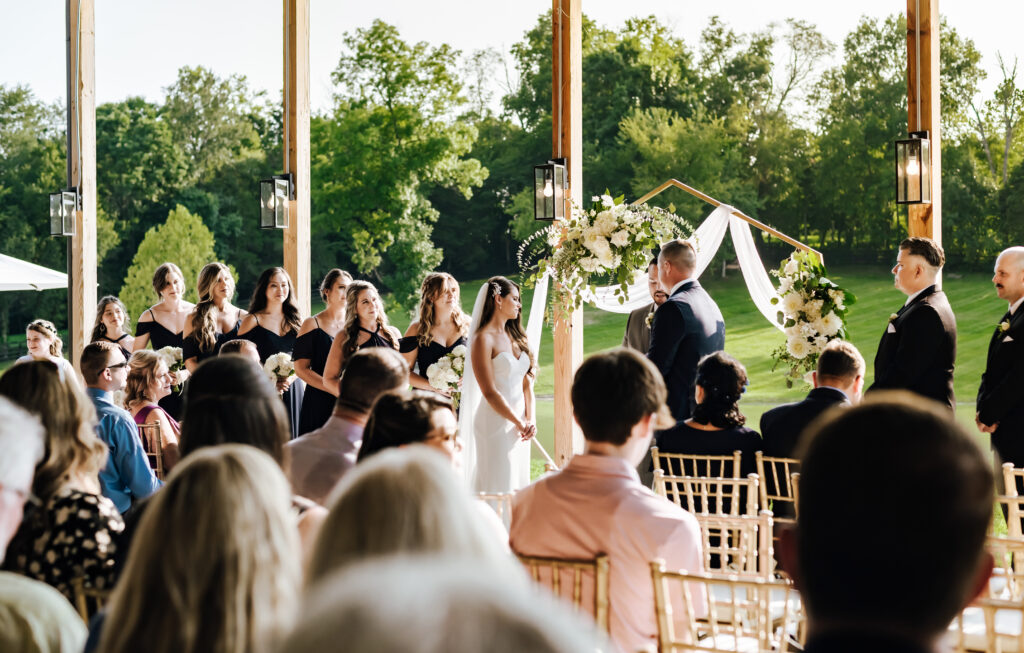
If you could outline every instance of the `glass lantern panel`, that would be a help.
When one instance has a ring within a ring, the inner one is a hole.
[[[286,179],[274,179],[275,195],[275,226],[278,228],[284,228],[288,226],[289,189],[289,181]]]
[[[62,197],[63,210],[62,212],[64,235],[74,235],[75,231],[75,220],[77,208],[77,197],[75,193],[71,192],[63,192]]]
[[[275,197],[273,190],[273,185],[271,180],[262,180],[260,183],[260,229],[274,228]]]
[[[63,235],[63,218],[62,214],[63,202],[61,193],[49,194],[50,206],[49,210],[50,220],[50,235],[57,236]]]
[[[565,219],[565,176],[566,170],[564,166],[556,165],[554,169],[553,217],[556,219]]]
[[[931,202],[931,178],[930,165],[931,161],[930,150],[930,140],[922,140],[920,143],[920,151],[919,155],[920,165],[920,202]]]

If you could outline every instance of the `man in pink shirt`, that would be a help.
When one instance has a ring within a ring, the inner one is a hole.
[[[584,453],[575,456],[561,472],[545,477],[518,492],[513,501],[510,546],[517,554],[587,560],[603,553],[609,556],[610,635],[621,650],[628,653],[657,646],[657,629],[649,561],[664,558],[668,569],[700,572],[703,568],[699,525],[692,515],[641,485],[635,468],[649,448],[653,431],[674,425],[665,402],[667,394],[660,372],[643,356],[626,348],[591,356],[576,372],[572,389],[573,413],[587,440]],[[681,595],[672,597],[676,619],[682,618]],[[703,598],[695,593],[692,597],[698,610],[703,611]]]

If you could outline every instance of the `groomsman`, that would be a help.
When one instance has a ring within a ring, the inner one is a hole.
[[[999,298],[1009,303],[1009,309],[997,323],[989,345],[986,370],[983,374],[977,397],[977,409],[976,420],[979,430],[992,434],[991,443],[998,457],[995,465],[1008,461],[1019,467],[1024,466],[1024,311],[1020,308],[1024,300],[1024,246],[1005,249],[997,258],[993,280]],[[1001,482],[1001,472],[997,472],[997,485]]]
[[[696,253],[691,243],[677,238],[663,245],[657,260],[661,287],[668,290],[668,299],[656,309],[647,356],[657,367],[663,376],[668,392],[667,404],[674,418],[679,421],[689,418],[695,405],[695,384],[697,364],[703,356],[725,348],[725,325],[719,307],[697,281],[694,275],[696,268]]]
[[[895,286],[908,296],[904,306],[891,316],[881,339],[874,362],[874,382],[868,391],[887,389],[906,389],[941,403],[953,411],[955,405],[953,378],[957,333],[955,318],[946,296],[937,286],[937,277],[945,261],[942,247],[930,238],[912,237],[900,242],[896,265],[892,269]]]
[[[649,291],[653,302],[633,311],[629,315],[623,340],[623,346],[631,348],[645,354],[649,348],[651,325],[656,308],[665,302],[669,296],[660,285],[657,258],[653,258],[649,265],[648,271]]]

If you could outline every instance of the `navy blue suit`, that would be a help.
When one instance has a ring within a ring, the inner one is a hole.
[[[668,391],[667,404],[675,420],[680,421],[690,418],[695,404],[695,384],[697,364],[703,356],[724,349],[725,341],[725,327],[723,318],[718,306],[696,280],[690,280],[679,287],[656,311],[651,330],[649,350],[647,356],[660,369]]]

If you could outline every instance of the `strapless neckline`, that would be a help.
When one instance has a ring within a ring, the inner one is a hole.
[[[501,351],[490,360],[494,360],[503,354],[507,354],[513,360],[517,362],[522,358],[524,352],[520,352],[519,356],[512,356],[511,352]]]

